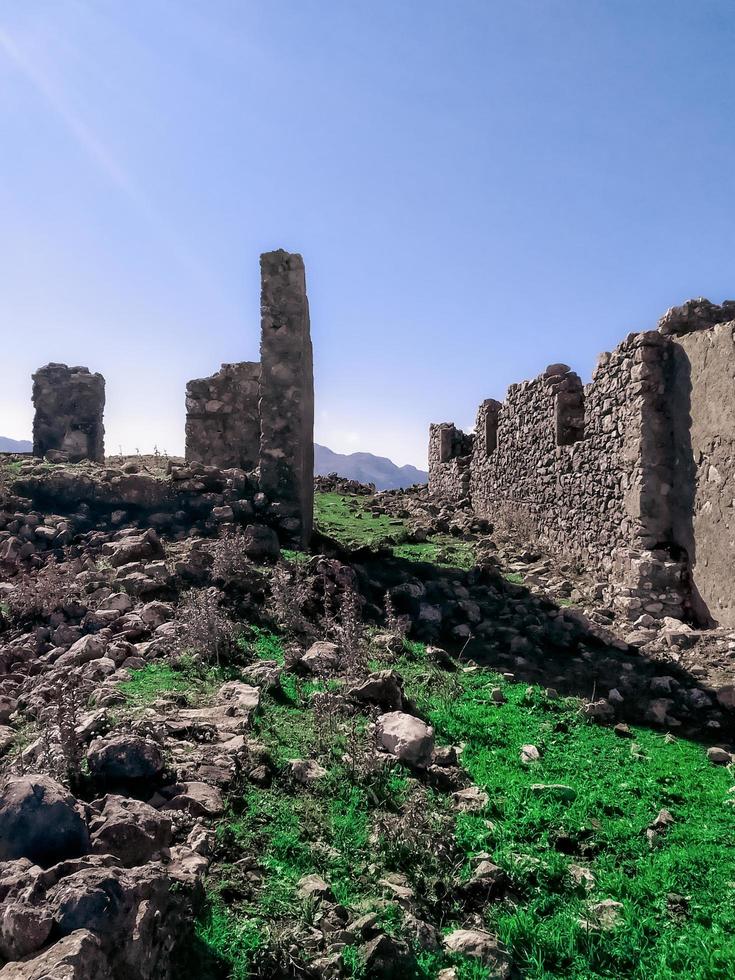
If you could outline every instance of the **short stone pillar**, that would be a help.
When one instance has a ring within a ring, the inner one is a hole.
[[[313,522],[313,434],[314,410],[313,358],[303,258],[299,255],[279,250],[261,255],[261,293],[260,478],[261,489],[278,505],[281,526],[303,545],[307,545],[311,537]]]
[[[258,403],[259,397],[260,365],[256,362],[241,362],[230,364],[223,364],[219,372],[209,377],[188,382],[186,390],[186,460],[201,462],[223,468],[237,467],[250,472],[257,467],[259,455],[260,427]]]
[[[50,363],[33,374],[33,402],[35,409],[33,429],[33,454],[42,458],[51,452],[57,452],[70,462],[79,462],[83,460],[104,462],[104,432],[103,417],[105,401],[105,381],[100,373],[91,373],[87,367],[69,367],[64,364]]]

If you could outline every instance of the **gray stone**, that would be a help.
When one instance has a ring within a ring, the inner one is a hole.
[[[5,782],[0,797],[0,860],[6,861],[24,857],[44,867],[69,857],[85,854],[89,847],[89,834],[81,809],[74,797],[63,787],[46,775],[30,775],[19,777],[12,777]]]
[[[398,711],[392,711],[379,716],[376,722],[376,732],[379,745],[386,751],[401,761],[411,765],[422,766],[430,764],[434,741],[434,731],[432,727],[414,716]]]

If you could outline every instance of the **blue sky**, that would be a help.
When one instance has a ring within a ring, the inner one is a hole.
[[[183,450],[184,382],[216,371],[221,362],[257,358],[259,327],[258,254],[276,246],[303,253],[306,263],[316,361],[317,439],[338,451],[368,450],[422,465],[430,420],[471,426],[478,402],[562,359],[588,379],[598,354],[634,330],[651,328],[664,309],[696,294],[718,301],[735,295],[735,8],[732,0],[91,0],[0,0],[0,299],[3,367],[0,388],[0,435],[27,437],[31,431],[30,373],[50,360],[85,364],[107,376],[107,451]]]

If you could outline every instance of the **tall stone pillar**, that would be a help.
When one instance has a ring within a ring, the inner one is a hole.
[[[261,366],[260,389],[260,483],[262,490],[278,505],[283,529],[302,545],[309,544],[313,525],[313,433],[314,411],[313,358],[303,258],[299,255],[278,250],[261,255]]]
[[[33,430],[33,454],[42,457],[51,452],[57,452],[62,458],[74,463],[84,460],[104,462],[104,433],[103,416],[105,401],[105,382],[102,374],[92,373],[85,367],[69,367],[64,364],[50,363],[33,374],[33,400],[35,411]]]

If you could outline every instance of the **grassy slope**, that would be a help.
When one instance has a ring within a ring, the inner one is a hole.
[[[418,681],[416,666],[402,665],[405,674],[414,676],[413,692],[443,740],[466,742],[462,763],[490,797],[486,815],[495,827],[489,832],[479,817],[463,817],[458,828],[466,851],[487,850],[521,887],[525,897],[517,907],[500,904],[487,908],[487,923],[510,947],[527,977],[637,977],[649,980],[678,977],[728,977],[735,957],[735,837],[731,773],[711,767],[701,746],[637,729],[634,743],[583,720],[573,702],[548,701],[540,691],[516,684],[504,684],[508,703],[495,706],[487,695],[498,680],[484,671],[461,675],[456,688],[448,679]],[[586,865],[596,878],[593,900],[614,899],[624,904],[622,923],[610,934],[595,932],[581,924],[589,900],[571,883],[568,868],[571,863]],[[572,803],[558,802],[530,791],[533,783],[565,783],[578,794]],[[645,832],[662,807],[671,810],[675,823],[650,846]],[[677,893],[689,899],[689,918],[681,922],[667,907],[667,894]],[[540,748],[541,761],[529,767],[520,762],[520,746],[528,742]],[[569,856],[556,849],[578,851]]]
[[[408,541],[408,528],[403,520],[383,515],[373,515],[369,509],[370,497],[344,495],[333,493],[317,493],[315,497],[315,518],[318,529],[348,548],[390,548],[396,557],[412,561],[432,562],[436,564],[464,568],[472,567],[475,552],[470,544],[442,534],[431,535],[426,542],[415,543]]]
[[[445,929],[463,924],[466,911],[459,900],[441,896],[455,878],[467,878],[483,854],[505,869],[513,886],[505,900],[488,903],[483,910],[485,925],[505,942],[521,975],[536,980],[553,977],[715,980],[731,976],[735,953],[735,814],[731,772],[709,765],[703,747],[639,728],[631,741],[583,720],[574,701],[548,700],[541,690],[507,682],[483,669],[449,674],[427,661],[421,644],[408,644],[398,663],[372,665],[397,667],[421,713],[435,725],[438,743],[465,745],[461,763],[490,798],[483,813],[457,813],[447,796],[427,788],[399,766],[365,774],[342,759],[362,743],[364,721],[327,723],[314,713],[314,696],[334,684],[310,683],[285,675],[283,696],[265,695],[254,735],[269,749],[278,773],[268,789],[245,784],[233,797],[228,814],[217,829],[220,854],[208,886],[210,903],[198,930],[203,946],[233,980],[270,975],[268,953],[295,919],[310,924],[318,909],[296,897],[296,883],[303,874],[321,873],[332,885],[336,898],[356,914],[377,910],[387,931],[401,933],[402,911],[379,881],[389,872],[405,873],[416,891],[420,913]],[[316,505],[320,528],[350,546],[409,548],[409,556],[435,561],[440,545],[395,544],[406,536],[404,524],[366,512],[364,499],[322,493]],[[222,678],[184,661],[183,670],[153,663],[124,687],[133,708],[149,704],[166,690],[204,700]],[[329,775],[312,789],[294,786],[287,776],[289,759],[317,758]],[[620,923],[608,933],[588,927],[590,905],[607,898],[623,903]],[[254,628],[246,643],[250,656],[283,661],[280,639]],[[418,952],[415,977],[430,979],[451,962],[442,953]],[[570,803],[530,789],[537,783],[565,783],[577,794]],[[674,823],[650,843],[645,833],[663,807],[672,812]],[[569,870],[575,865],[589,869],[596,884],[589,893],[573,881]],[[455,961],[461,980],[485,978],[484,969],[467,960]],[[520,746],[536,744],[542,759],[529,767],[520,762]],[[359,949],[347,949],[344,955],[354,977],[364,976]],[[490,690],[501,685],[507,703],[493,703]],[[411,811],[411,833],[399,821]]]
[[[514,897],[485,906],[485,924],[507,944],[522,975],[531,978],[717,978],[730,976],[735,954],[735,821],[730,772],[710,766],[701,746],[638,729],[633,742],[583,720],[574,702],[547,699],[540,690],[502,681],[487,670],[446,674],[425,660],[420,644],[411,644],[398,664],[408,691],[435,726],[439,743],[464,743],[463,764],[490,798],[484,813],[457,814],[447,797],[423,786],[399,766],[364,777],[343,761],[343,753],[358,743],[363,720],[340,726],[324,725],[313,713],[313,696],[326,686],[286,676],[282,698],[265,697],[255,736],[269,748],[279,774],[269,789],[247,786],[233,799],[231,810],[218,829],[222,860],[210,883],[211,906],[200,927],[200,939],[234,979],[263,975],[264,950],[293,917],[309,923],[316,908],[296,897],[296,883],[303,874],[319,873],[332,883],[336,898],[356,913],[379,910],[387,930],[400,932],[402,913],[377,882],[388,872],[406,873],[425,911],[441,907],[443,927],[462,922],[462,906],[437,899],[439,883],[451,884],[452,876],[467,877],[483,852],[508,872]],[[286,776],[289,759],[314,756],[329,771],[324,781],[310,790],[294,787]],[[623,903],[621,923],[609,933],[585,926],[589,904],[605,899]],[[390,830],[405,804],[418,794],[421,823],[412,835]],[[533,783],[566,783],[577,793],[574,802],[562,802],[530,791]],[[432,978],[450,961],[440,953],[419,953],[416,977]],[[676,822],[650,845],[645,832],[663,806],[670,810]],[[589,895],[573,882],[568,868],[575,864],[589,868],[597,883]],[[256,855],[262,880],[256,888],[237,862],[247,855]],[[519,749],[528,742],[540,748],[541,761],[529,767],[520,762]],[[451,842],[452,861],[426,846],[425,834]],[[682,919],[666,900],[670,892],[687,897],[688,914]],[[481,967],[460,961],[460,978],[485,977]],[[358,950],[347,950],[354,977],[363,976]],[[276,639],[260,634],[261,657],[279,646]],[[488,694],[494,686],[502,685],[508,702],[494,705]]]

